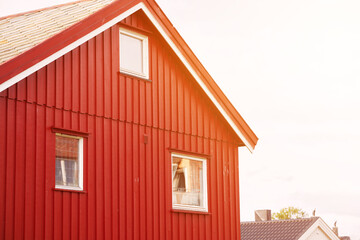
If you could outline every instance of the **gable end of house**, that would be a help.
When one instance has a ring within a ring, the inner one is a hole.
[[[225,96],[182,39],[154,1],[129,1],[125,2],[121,1],[115,1],[94,14],[75,24],[62,32],[48,39],[31,49],[19,55],[0,65],[0,92],[10,87],[38,70],[84,43],[137,11],[142,10],[150,20],[193,77],[239,138],[250,151],[253,151],[258,139],[247,124]]]

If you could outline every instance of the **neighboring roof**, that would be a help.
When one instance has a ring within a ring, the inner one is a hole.
[[[259,221],[251,222],[241,222],[241,239],[244,240],[301,240],[316,239],[320,239],[341,240],[326,223],[319,217],[312,217],[310,218],[295,219],[283,220]]]
[[[111,2],[110,0],[85,1],[67,4],[63,5],[57,8],[68,9],[63,13],[67,16],[69,12],[69,18],[67,27],[51,24],[48,22],[57,17],[67,19],[67,17],[56,15],[64,11],[58,12],[52,8],[16,16],[14,18],[20,19],[25,23],[42,15],[44,11],[53,16],[47,16],[48,21],[38,22],[42,29],[50,29],[48,34],[41,37],[34,35],[32,42],[28,43],[26,36],[22,43],[19,38],[10,38],[1,44],[15,44],[14,48],[5,54],[0,53],[0,92],[15,84],[36,71],[84,43],[95,36],[139,10],[143,11],[191,74],[228,123],[245,146],[251,151],[255,148],[258,138],[226,97],[212,78],[176,30],[157,4],[152,0],[124,0]],[[17,36],[18,28],[22,27],[22,24],[16,25],[15,20],[13,24],[6,23],[8,27],[5,30],[1,29],[1,34],[5,31]],[[80,10],[84,15],[75,20],[70,15]],[[86,15],[87,10],[82,11],[84,4],[89,11],[93,11],[96,13]],[[22,49],[22,45],[29,45]],[[8,50],[3,48],[0,52]],[[33,28],[38,30],[38,26]],[[8,19],[4,18],[1,21]]]
[[[14,57],[26,51],[74,24],[78,22],[114,1],[115,0],[104,0],[100,1],[94,0],[88,0],[86,1],[81,1],[69,4],[66,4],[44,9],[37,10],[23,14],[19,14],[7,17],[0,18],[0,64],[5,62]]]
[[[314,217],[312,218],[284,220],[261,221],[251,222],[241,222],[241,239],[244,240],[296,240],[300,238],[320,217]]]

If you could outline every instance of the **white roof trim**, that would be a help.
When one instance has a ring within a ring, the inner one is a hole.
[[[340,240],[340,239],[321,218],[318,218],[318,220],[297,240],[304,240],[308,239],[313,232],[318,228],[319,228],[332,240]]]
[[[254,149],[232,120],[230,116],[226,112],[210,91],[196,72],[177,47],[176,45],[166,33],[159,23],[147,8],[144,3],[139,3],[118,16],[86,35],[72,43],[62,49],[36,64],[8,80],[0,85],[0,92],[8,88],[45,66],[79,46],[94,37],[132,14],[140,9],[142,9],[150,20],[173,50],[189,71],[198,83],[226,120],[235,132],[244,143],[251,153]]]

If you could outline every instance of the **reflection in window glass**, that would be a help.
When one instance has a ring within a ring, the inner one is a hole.
[[[205,163],[205,159],[195,160],[195,159],[174,155],[172,157],[172,181],[173,203],[174,206],[177,207],[181,206],[193,208],[206,208],[206,187],[204,181],[207,181],[204,177],[204,171],[206,175],[204,167]]]
[[[59,186],[80,187],[79,182],[79,144],[81,139],[69,136],[57,134],[56,137],[56,172],[55,176],[56,180],[56,185]]]
[[[139,33],[126,29],[120,27],[119,45],[120,57],[120,72],[124,73],[142,78],[148,79],[149,75],[148,42],[148,37]]]
[[[143,52],[142,54],[143,45],[142,47],[143,41],[140,39],[135,38],[124,34],[120,34],[120,65],[122,69],[130,71],[134,73],[138,73],[143,74]]]

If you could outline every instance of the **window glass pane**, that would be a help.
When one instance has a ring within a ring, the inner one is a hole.
[[[175,204],[195,206],[199,207],[203,207],[203,195],[204,191],[203,180],[203,162],[184,158],[177,157],[173,157],[172,167],[173,173],[173,203]]]
[[[56,135],[56,172],[55,176],[56,180],[56,185],[70,186],[79,187],[79,139],[60,135]]]
[[[120,34],[120,67],[125,70],[130,71],[134,73],[138,73],[143,74],[143,41],[140,39],[135,38],[124,34]]]

